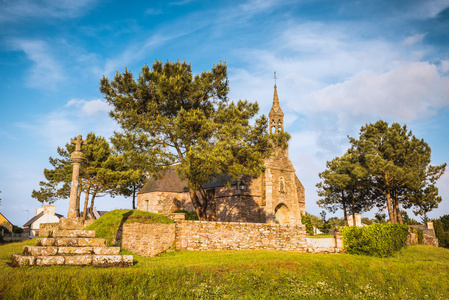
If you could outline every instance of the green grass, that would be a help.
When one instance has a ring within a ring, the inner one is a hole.
[[[8,265],[12,253],[21,253],[23,245],[34,245],[34,240],[0,246],[0,298],[5,299],[335,299],[449,299],[449,250],[427,246],[411,246],[390,258],[381,258],[343,254],[304,254],[292,252],[270,251],[210,251],[198,252],[180,251],[170,252],[154,258],[146,258],[134,255],[135,265],[129,268],[105,268],[56,266],[50,267],[12,268]]]
[[[307,238],[334,238],[334,235],[326,234],[320,234],[311,236],[309,235],[305,237]]]
[[[134,210],[121,209],[117,209],[109,212],[105,214],[85,229],[87,230],[96,230],[96,237],[102,238],[106,238],[109,244],[112,244],[112,242],[115,238],[118,229],[125,223],[131,223],[136,222],[148,224],[155,223],[160,223],[169,224],[175,222],[165,216],[144,211]]]

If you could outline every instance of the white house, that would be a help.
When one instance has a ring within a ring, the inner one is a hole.
[[[45,205],[44,207],[40,207],[36,209],[36,215],[26,223],[23,226],[24,232],[28,232],[29,236],[38,236],[39,232],[40,224],[45,223],[58,223],[60,218],[64,216],[55,213],[55,205]]]

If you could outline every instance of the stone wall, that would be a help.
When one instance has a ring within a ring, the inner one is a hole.
[[[284,225],[253,223],[219,222],[195,221],[178,220],[175,224],[155,224],[127,223],[120,229],[117,235],[116,244],[134,253],[144,256],[154,256],[170,249],[198,251],[223,250],[276,250],[321,253],[333,253],[342,251],[341,240],[332,238],[326,239],[306,239],[305,225]]]
[[[154,256],[167,250],[174,247],[176,233],[175,232],[175,223],[169,224],[152,224],[130,223],[125,223],[118,233],[117,232],[116,244],[127,250],[145,257]]]
[[[418,244],[418,236],[416,232],[416,231],[421,230],[423,233],[423,245],[428,245],[438,247],[438,240],[436,237],[434,229],[433,224],[432,222],[428,222],[427,225],[408,225],[409,229],[409,235],[407,241],[407,245],[409,246]],[[413,229],[415,230],[410,230]]]
[[[154,192],[150,193],[138,194],[137,199],[137,210],[148,211],[159,214],[167,215],[179,209],[183,209],[189,211],[193,211],[195,210],[192,203],[190,199],[189,193],[160,192]]]
[[[217,222],[195,221],[181,221],[176,224],[177,229],[176,234],[176,249],[181,250],[252,250],[260,249],[307,252],[307,244],[305,238],[305,226],[301,225],[294,226],[269,224],[251,223]]]

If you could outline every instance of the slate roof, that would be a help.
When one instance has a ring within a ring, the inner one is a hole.
[[[44,213],[43,211],[41,212],[35,216],[23,225],[23,227],[29,226],[41,217],[42,217]],[[63,215],[56,213],[55,214],[58,218],[62,218],[63,216]]]
[[[139,194],[149,193],[154,192],[172,192],[179,193],[188,192],[187,184],[186,180],[180,179],[176,172],[174,168],[171,168],[166,170],[160,179],[153,178],[152,176],[149,180],[142,188],[138,193]]]

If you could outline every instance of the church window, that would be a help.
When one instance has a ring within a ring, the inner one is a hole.
[[[146,204],[146,211],[149,211],[149,200],[145,200]]]
[[[281,192],[285,192],[285,182],[284,177],[281,176],[279,180],[279,191]]]

